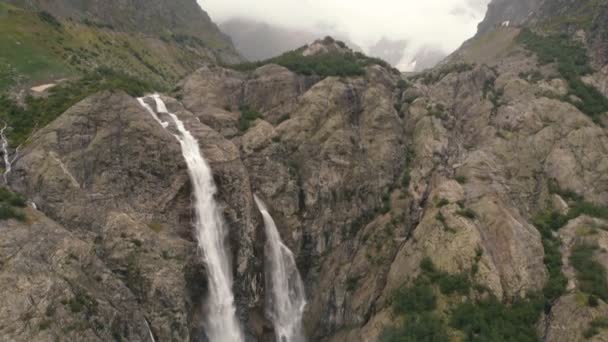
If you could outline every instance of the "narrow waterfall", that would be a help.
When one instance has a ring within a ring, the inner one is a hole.
[[[8,126],[9,125],[5,123],[4,127],[0,130],[1,148],[2,154],[3,152],[3,157],[5,168],[5,169],[2,176],[3,176],[4,184],[8,184],[8,175],[11,171],[12,165],[9,155],[8,146],[8,141],[5,134],[4,133]]]
[[[166,114],[170,117],[179,133],[174,135],[181,145],[183,156],[187,164],[195,196],[195,225],[197,234],[198,246],[202,253],[207,267],[209,295],[206,302],[208,311],[204,323],[209,342],[242,342],[244,338],[237,318],[232,289],[232,271],[225,243],[227,232],[220,212],[214,199],[216,188],[213,179],[211,169],[202,155],[198,142],[175,114],[169,112],[159,95],[155,94],[151,96],[155,101],[157,112]],[[139,103],[165,128],[169,125],[160,119],[147,103],[140,97]]]
[[[303,283],[297,268],[293,254],[282,241],[274,221],[263,202],[256,195],[254,198],[264,220],[267,239],[265,246],[266,264],[266,286],[271,295],[267,307],[267,311],[274,324],[276,338],[276,342],[306,342],[302,328],[302,317],[306,303]]]

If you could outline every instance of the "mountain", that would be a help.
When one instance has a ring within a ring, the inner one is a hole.
[[[241,60],[228,37],[222,34],[216,26],[194,0],[164,1],[126,1],[60,0],[56,1],[38,0],[27,1],[12,0],[0,2],[0,16],[2,20],[0,44],[4,52],[0,58],[0,90],[23,86],[29,86],[84,74],[96,68],[107,67],[161,85],[167,86],[207,62],[220,62],[233,63]]]
[[[316,31],[312,29],[310,31],[291,29],[245,18],[232,18],[220,24],[221,30],[231,37],[238,51],[249,61],[261,61],[276,57],[288,51],[294,50],[329,34],[335,38],[342,41],[351,48],[362,53],[363,49],[347,37],[333,32]],[[384,37],[369,47],[368,55],[385,60],[395,67],[400,67],[414,71],[420,71],[432,67],[444,58],[447,54],[433,47],[423,47],[406,56],[408,42],[404,40],[394,40]]]
[[[264,60],[281,55],[282,53],[299,48],[317,39],[327,36],[328,33],[285,28],[246,18],[232,18],[220,24],[221,30],[231,37],[238,51],[249,61],[257,61]],[[358,51],[362,49],[355,44],[346,37],[339,35],[334,35],[335,38],[343,41],[349,46]]]
[[[158,96],[172,116],[157,102],[134,98],[150,90],[140,83],[117,83],[111,74],[100,81],[69,81],[48,97],[30,100],[28,109],[4,99],[2,117],[9,125],[1,134],[9,139],[7,189],[0,189],[0,301],[0,332],[7,340],[26,341],[68,340],[205,341],[210,271],[197,245],[195,200],[201,184],[190,181],[191,173],[181,149],[197,150],[173,135],[189,130],[213,174],[214,198],[227,230],[228,259],[232,271],[236,313],[248,341],[275,341],[274,317],[266,311],[273,289],[269,284],[264,219],[256,207],[254,194],[266,204],[285,245],[292,251],[308,297],[302,322],[309,341],[339,342],[348,341],[601,341],[608,338],[608,69],[605,58],[605,2],[596,1],[545,0],[527,14],[496,0],[478,34],[435,68],[406,77],[386,63],[354,51],[333,38],[319,40],[266,62],[223,65],[208,64],[182,78],[170,91]],[[39,124],[14,134],[28,117],[37,118]],[[92,94],[76,92],[87,87],[96,91]],[[170,119],[184,127],[161,124]]]

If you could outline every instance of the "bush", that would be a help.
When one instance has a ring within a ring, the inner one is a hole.
[[[594,87],[586,84],[581,80],[581,76],[587,75],[593,71],[586,50],[582,44],[572,41],[566,34],[558,35],[540,36],[527,29],[523,29],[517,39],[519,42],[537,55],[540,64],[556,63],[560,75],[568,82],[570,94],[577,97],[582,101],[572,101],[570,96],[566,96],[561,100],[569,102],[597,122],[602,114],[608,111],[608,99]]]
[[[477,218],[477,214],[471,209],[469,208],[465,208],[467,209],[460,210],[455,213],[463,217],[473,220]]]
[[[585,244],[577,244],[573,249],[570,257],[570,261],[575,269],[580,290],[584,292],[598,297],[608,302],[608,284],[606,270],[602,265],[593,259],[594,254],[598,247],[596,246]]]
[[[26,217],[24,213],[18,208],[22,208],[26,206],[26,202],[23,197],[10,191],[4,187],[0,187],[0,220],[15,219],[21,221],[25,221]]]
[[[397,328],[390,328],[385,330],[381,335],[379,341],[384,342],[448,342],[449,340],[448,334],[444,322],[439,319],[435,314],[429,313],[425,313],[418,315],[413,315],[407,316],[406,320],[402,325]]]
[[[402,288],[397,291],[393,299],[393,311],[397,314],[402,314],[419,313],[427,311],[433,311],[436,307],[436,297],[433,292],[431,285],[429,282],[419,278],[416,280],[411,288]]]
[[[449,200],[445,199],[446,198],[442,198],[437,202],[436,206],[441,208],[442,207],[446,206],[450,204]]]
[[[542,301],[537,299],[525,300],[520,300],[508,306],[498,301],[494,296],[489,299],[476,302],[466,302],[456,307],[452,314],[450,325],[455,328],[462,330],[465,335],[464,341],[515,341],[522,342],[539,340],[536,334],[535,325],[539,318],[542,307]]]
[[[240,107],[241,115],[240,119],[239,120],[239,129],[242,133],[243,132],[247,131],[250,127],[252,122],[259,118],[262,118],[262,115],[258,112],[252,109],[248,106],[244,105]]]
[[[55,29],[59,29],[61,27],[61,23],[51,14],[45,11],[42,11],[38,12],[39,19],[49,24],[55,28]]]
[[[586,339],[590,339],[596,335],[600,333],[599,329],[608,329],[608,318],[602,317],[593,320],[590,324],[589,329],[585,330],[583,334]]]
[[[468,294],[471,286],[470,282],[467,276],[462,274],[457,274],[453,275],[449,274],[443,274],[438,280],[439,287],[442,293],[448,295],[455,293],[459,294],[464,295]]]
[[[287,68],[294,72],[305,75],[314,75],[323,77],[332,76],[361,76],[365,74],[364,67],[376,64],[392,69],[388,63],[376,58],[371,58],[359,53],[329,53],[310,56],[302,56],[305,47],[302,48],[288,52],[280,56],[263,61],[257,62],[252,62],[225,66],[240,71],[251,71],[264,65],[274,63]]]

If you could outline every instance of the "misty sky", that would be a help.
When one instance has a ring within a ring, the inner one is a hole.
[[[413,50],[426,45],[437,47],[447,52],[453,51],[463,42],[474,35],[478,21],[482,20],[489,0],[276,0],[198,0],[201,5],[209,14],[215,22],[220,23],[233,17],[245,17],[285,27],[318,31],[323,34],[341,33],[366,50],[383,37],[395,40],[408,40],[410,44],[408,49]]]

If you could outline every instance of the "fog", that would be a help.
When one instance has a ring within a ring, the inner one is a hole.
[[[198,0],[202,8],[206,10],[217,24],[233,18],[246,18],[292,30],[303,30],[317,33],[321,35],[343,35],[366,52],[376,49],[378,42],[384,38],[393,41],[407,41],[401,66],[406,69],[412,58],[423,48],[431,48],[449,53],[475,34],[477,24],[482,20],[489,0],[322,0]]]

